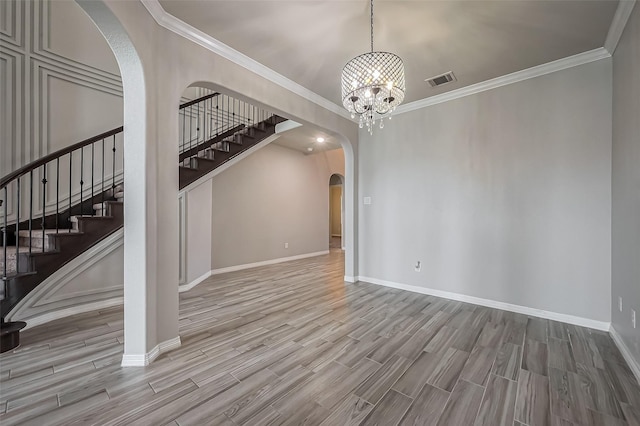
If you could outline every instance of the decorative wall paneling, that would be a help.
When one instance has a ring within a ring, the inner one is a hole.
[[[34,0],[28,1],[9,0],[0,2],[0,68],[2,101],[0,105],[1,138],[0,151],[0,177],[32,161],[54,151],[122,124],[122,85],[115,59],[105,40],[82,10],[73,2],[60,2],[48,0]],[[49,214],[55,211],[55,170],[48,170],[46,178],[49,182],[45,202],[45,213]],[[122,179],[123,165],[117,163],[114,171],[109,151],[105,158],[105,179],[110,185],[115,175],[116,182]],[[34,183],[33,215],[42,215],[42,185]],[[68,175],[61,175],[60,180],[60,204],[69,204]],[[63,44],[52,41],[70,39],[82,40],[73,50],[73,57],[61,51]],[[15,185],[12,185],[7,202],[9,221],[15,220]],[[80,200],[80,180],[74,178],[71,188],[71,203]],[[80,177],[79,158],[72,161],[72,176]],[[29,200],[24,199],[21,208],[21,218],[29,216]],[[85,182],[83,198],[91,193],[91,185]],[[88,177],[91,164],[86,162],[83,173]],[[103,159],[96,154],[96,167],[101,167]],[[40,171],[33,181],[41,182],[43,177]],[[117,149],[122,149],[122,139],[116,141]],[[27,177],[22,183],[26,189],[30,183]],[[94,192],[101,185],[94,180]],[[102,177],[102,170],[98,169],[96,176]]]

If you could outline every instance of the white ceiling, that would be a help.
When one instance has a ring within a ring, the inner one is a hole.
[[[603,46],[617,6],[618,0],[566,0],[431,1],[375,0],[375,50],[391,51],[402,57],[405,63],[407,82],[406,103],[428,97]],[[353,57],[369,50],[369,0],[227,1],[181,0],[160,0],[161,5],[169,13],[329,100],[341,105],[339,84],[342,66]],[[458,80],[439,88],[430,88],[424,79],[453,70]]]
[[[273,142],[278,145],[299,151],[309,155],[317,153],[341,148],[341,143],[328,134],[314,129],[308,126],[301,126],[279,133],[280,137]],[[326,140],[321,143],[317,142],[317,137],[321,137]]]

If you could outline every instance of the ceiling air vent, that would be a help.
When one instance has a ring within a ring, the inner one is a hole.
[[[424,80],[429,83],[431,87],[435,87],[443,85],[457,80],[456,79],[452,71]]]

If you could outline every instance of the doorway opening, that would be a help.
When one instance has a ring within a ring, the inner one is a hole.
[[[330,249],[340,249],[344,250],[344,240],[343,238],[344,232],[344,178],[341,174],[332,174],[329,180],[329,245]]]

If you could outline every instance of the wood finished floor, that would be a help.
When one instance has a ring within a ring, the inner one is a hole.
[[[213,277],[180,297],[180,332],[183,347],[163,355],[147,368],[121,368],[123,325],[122,309],[112,309],[81,315],[28,330],[23,334],[23,345],[17,351],[1,355],[0,423],[4,426],[16,424],[55,425],[115,424],[130,425],[402,425],[507,425],[511,426],[640,425],[640,387],[610,337],[603,332],[448,300],[362,283],[347,286],[343,282],[343,254],[339,250],[325,256]]]

